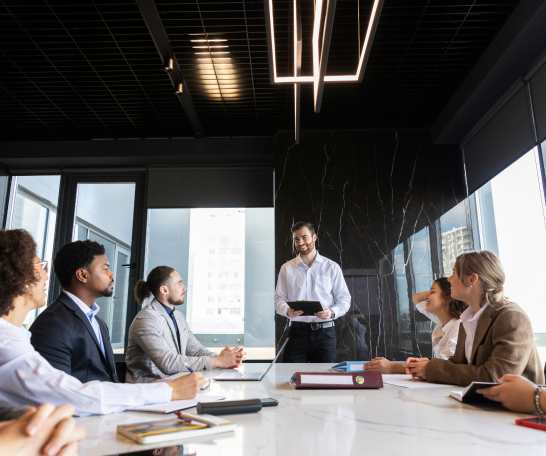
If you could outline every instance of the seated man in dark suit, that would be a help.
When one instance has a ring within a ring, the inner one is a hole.
[[[57,253],[53,262],[54,270],[64,290],[53,304],[47,307],[37,318],[30,328],[32,345],[52,366],[67,373],[84,383],[95,380],[118,383],[113,352],[111,346],[108,329],[103,320],[96,315],[100,309],[94,301],[99,298],[112,296],[115,276],[110,270],[104,247],[96,242],[86,240],[65,244]]]

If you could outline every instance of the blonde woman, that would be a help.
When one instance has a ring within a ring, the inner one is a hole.
[[[535,343],[531,322],[523,310],[515,303],[509,301],[503,294],[505,275],[503,267],[497,255],[488,251],[462,253],[456,260],[452,276],[448,279],[451,284],[453,298],[467,303],[469,308],[461,314],[462,327],[459,333],[455,354],[447,360],[410,358],[406,361],[407,373],[416,378],[433,382],[467,386],[473,381],[497,382],[505,374],[521,375],[535,383],[544,384],[544,376]]]
[[[418,311],[425,315],[436,324],[432,334],[432,341],[433,355],[435,358],[446,359],[454,354],[457,342],[460,323],[460,316],[468,307],[466,303],[454,299],[451,295],[451,288],[450,284],[446,278],[442,277],[434,281],[430,289],[413,295],[412,299]],[[407,373],[404,364],[392,362],[382,357],[378,357],[363,365],[366,371],[375,372],[380,372],[384,374]]]

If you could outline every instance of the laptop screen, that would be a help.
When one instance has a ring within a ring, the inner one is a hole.
[[[267,369],[264,374],[264,376],[268,373],[271,368],[276,361],[277,359],[284,349],[289,339],[289,336],[281,348],[277,353],[274,359],[271,363]]]

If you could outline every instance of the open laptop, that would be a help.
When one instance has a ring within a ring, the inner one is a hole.
[[[213,379],[217,381],[261,381],[267,374],[285,347],[289,339],[288,337],[285,342],[279,351],[278,351],[276,356],[269,366],[265,372],[252,372],[248,373],[230,372],[223,373]]]

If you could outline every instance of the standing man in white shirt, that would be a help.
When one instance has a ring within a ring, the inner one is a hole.
[[[297,257],[283,265],[279,274],[274,300],[277,313],[290,318],[289,341],[285,349],[283,362],[300,363],[334,363],[336,340],[334,320],[342,316],[349,310],[351,297],[340,267],[337,263],[320,255],[315,248],[316,235],[313,225],[307,222],[298,222],[291,228],[295,247],[299,253]],[[310,317],[301,316],[304,311],[296,311],[290,308],[286,301],[297,301],[298,300],[320,301],[323,310]]]

